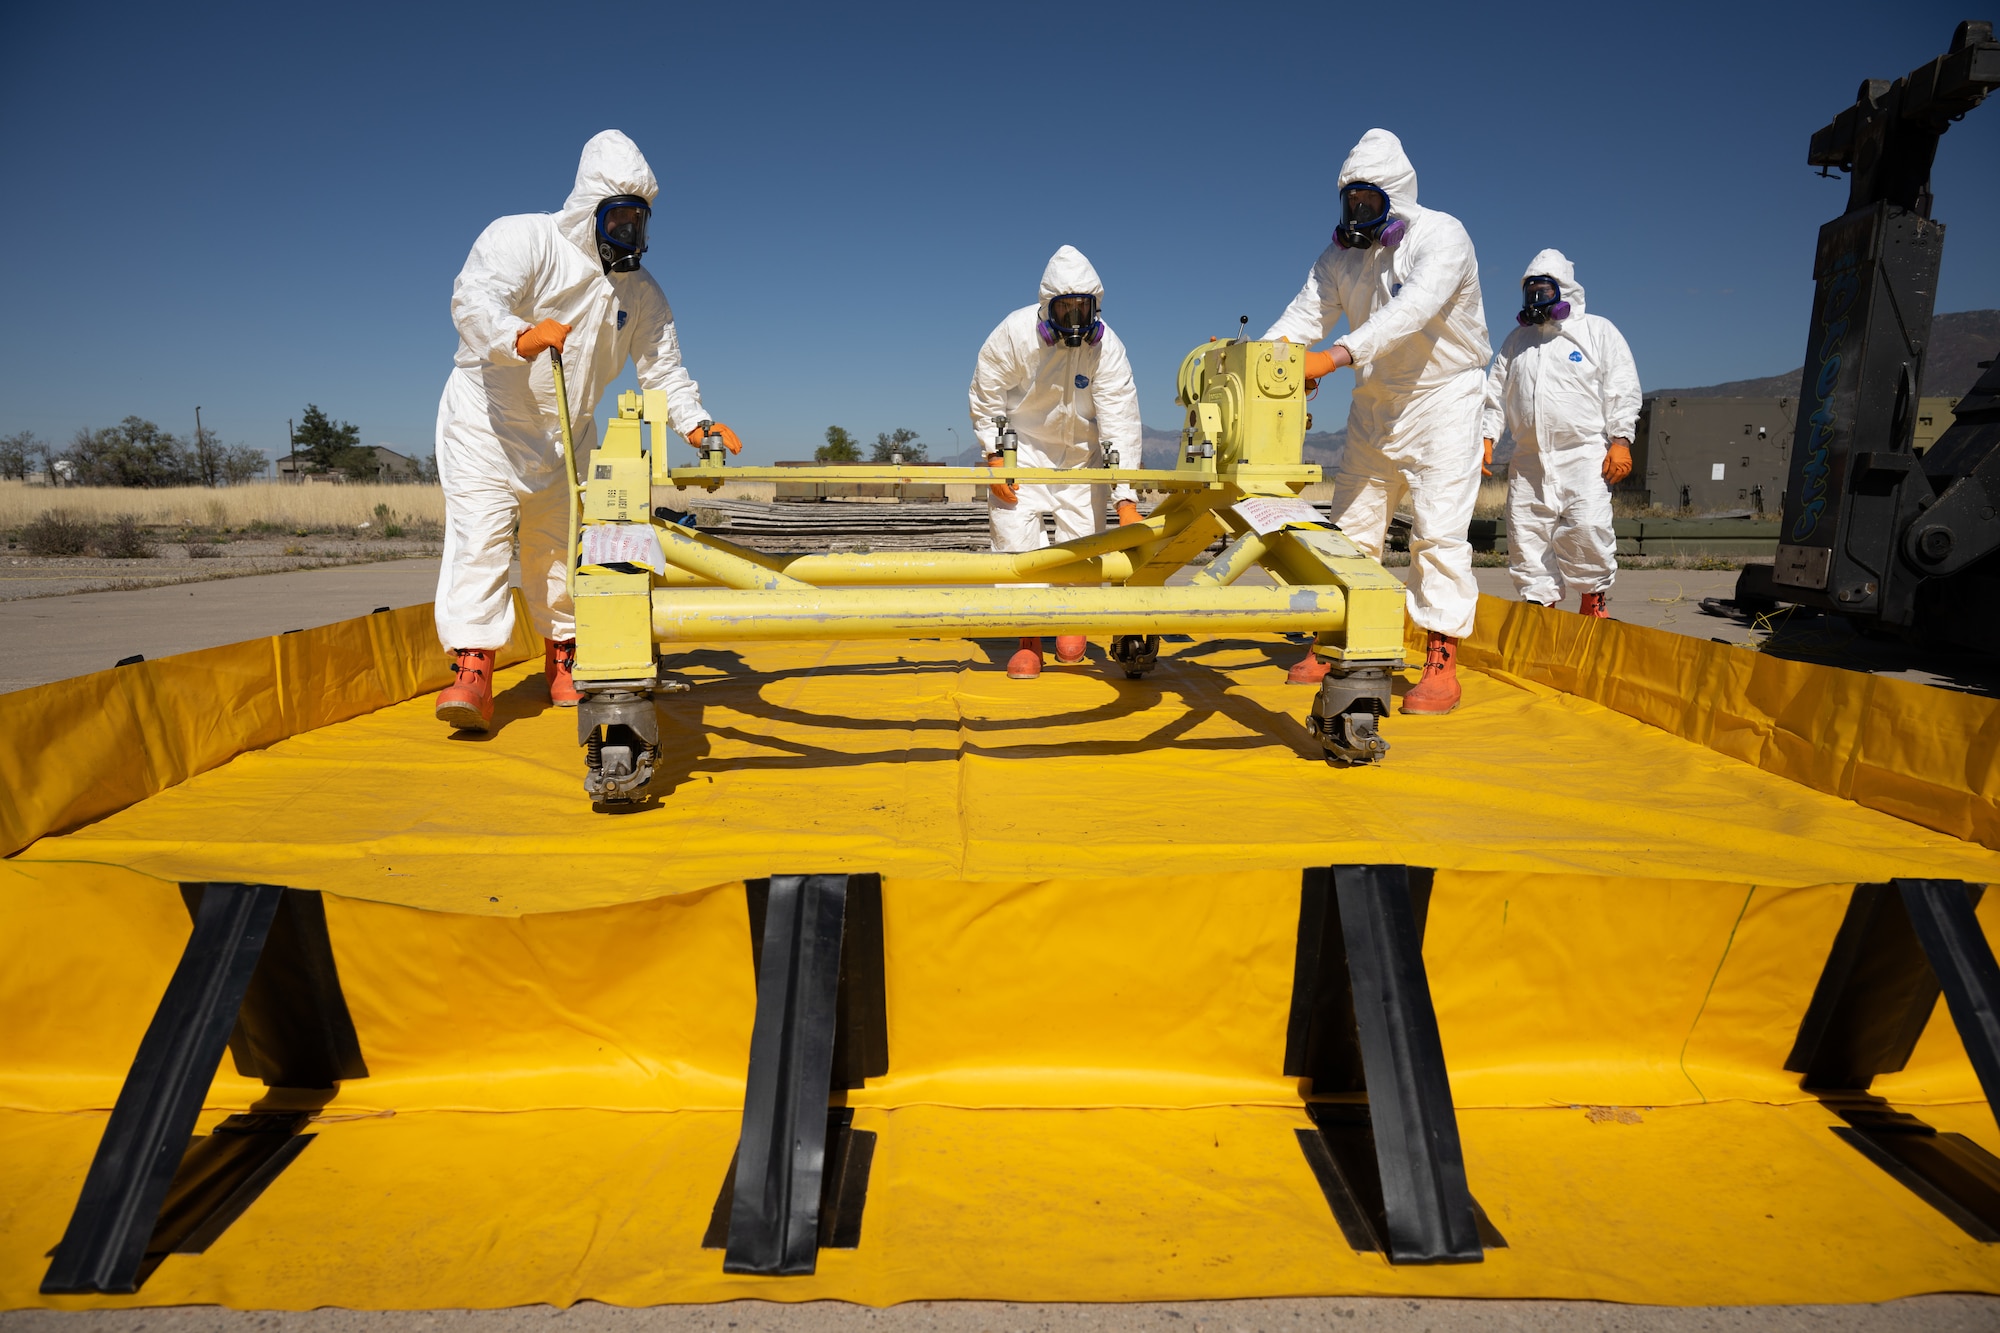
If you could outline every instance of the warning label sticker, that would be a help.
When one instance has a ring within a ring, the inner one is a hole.
[[[666,563],[656,534],[649,524],[627,523],[610,523],[585,526],[582,530],[582,565],[636,564],[661,574],[666,572]]]
[[[1328,520],[1313,506],[1298,496],[1288,497],[1250,497],[1233,505],[1233,511],[1259,535],[1266,535],[1289,526],[1312,525],[1325,525]]]

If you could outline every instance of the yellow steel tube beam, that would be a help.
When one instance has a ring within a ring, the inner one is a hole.
[[[1218,472],[1174,469],[1051,469],[1020,466],[992,468],[982,467],[920,468],[883,465],[801,469],[707,465],[673,468],[655,476],[655,484],[712,491],[729,482],[937,485],[964,484],[983,486],[999,480],[1060,485],[1128,483],[1137,489],[1173,493],[1195,493],[1232,488],[1241,492],[1280,495],[1294,493],[1322,480],[1322,469],[1316,464],[1241,465]]]
[[[770,571],[783,572],[787,561],[798,557],[775,555],[739,545],[708,532],[688,529],[674,526],[671,530],[681,535],[690,537],[702,544]],[[663,547],[668,539],[668,529],[662,529],[661,536]]]
[[[1206,488],[1228,478],[1219,474],[1167,469],[1123,469],[1101,468],[1056,469],[1019,465],[994,467],[978,466],[921,467],[884,464],[790,468],[735,465],[671,467],[667,473],[669,485],[708,484],[720,481],[885,484],[988,484],[999,479],[1051,484],[1130,484],[1141,489],[1152,487]],[[1272,480],[1309,484],[1322,479],[1319,464],[1302,464],[1260,469],[1259,476]]]
[[[933,552],[883,552],[860,554],[811,554],[772,558],[783,573],[814,587],[985,585],[1031,582],[1062,584],[1121,582],[1130,578],[1135,567],[1131,556],[1123,552],[1022,571],[1013,564],[1011,556],[999,553]],[[657,587],[715,587],[715,581],[674,567],[655,580]]]
[[[1133,566],[1130,556],[1119,550],[1080,558],[1035,559],[1057,548],[1027,553],[922,552],[889,552],[860,555],[803,555],[786,563],[784,571],[813,586],[980,585],[1031,582],[1091,582],[1118,581],[1130,576]]]
[[[1059,634],[1115,634],[1291,632],[1332,633],[1345,625],[1345,598],[1338,586],[1311,587],[999,588],[795,589],[744,591],[728,589],[655,589],[652,601],[654,639],[663,643],[912,638],[952,634],[1015,636]]]
[[[809,585],[754,560],[718,548],[675,525],[656,526],[664,557],[672,565],[728,589],[750,591],[805,588]]]
[[[1104,531],[1032,551],[1009,554],[1015,568],[1025,574],[1032,571],[1052,569],[1075,560],[1091,558],[1115,551],[1130,550],[1174,533],[1185,527],[1191,515],[1183,511],[1147,517],[1134,524],[1111,527]]]
[[[1178,511],[1032,551],[1013,553],[941,552],[893,552],[775,556],[736,545],[714,535],[669,524],[658,529],[667,560],[684,576],[664,581],[681,585],[706,583],[744,589],[802,584],[813,586],[987,584],[1033,581],[1093,582],[1128,578],[1134,566],[1122,553],[1174,534],[1190,521],[1191,511]],[[785,581],[779,585],[766,581],[772,575]]]
[[[1189,581],[1192,586],[1228,586],[1257,566],[1267,549],[1265,540],[1254,532],[1246,532],[1222,551],[1209,565],[1194,574]]]

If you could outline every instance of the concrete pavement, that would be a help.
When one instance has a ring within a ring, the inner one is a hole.
[[[322,625],[363,615],[380,606],[403,607],[433,599],[440,561],[434,557],[226,579],[140,590],[92,592],[0,602],[0,640],[14,649],[0,658],[0,693],[110,668],[133,653],[154,658]]]

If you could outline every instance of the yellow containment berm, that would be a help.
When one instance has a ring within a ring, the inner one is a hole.
[[[443,733],[426,698],[448,678],[424,606],[0,695],[0,1306],[438,1307],[772,1299],[1146,1300],[1330,1294],[1556,1297],[1685,1304],[1874,1301],[1931,1291],[2000,1292],[2000,979],[1991,948],[2000,901],[2000,703],[1490,598],[1462,647],[1465,702],[1445,718],[1362,707],[1337,735],[1321,694],[1284,683],[1309,634],[1334,670],[1365,660],[1399,693],[1413,673],[1349,653],[1347,604],[1386,574],[1284,502],[1306,471],[1258,484],[1184,380],[1183,472],[1213,467],[1181,501],[1226,560],[1262,564],[1290,604],[1341,609],[1307,626],[1093,624],[1092,665],[1008,682],[1011,623],[925,633],[677,639],[698,608],[763,590],[810,608],[838,560],[747,590],[688,566],[732,553],[675,516],[629,515],[681,562],[581,564],[577,577],[639,580],[648,646],[624,677],[654,720],[594,722],[598,769],[626,725],[650,770],[642,787],[585,800],[578,716],[548,706],[526,629],[503,657],[492,733]],[[1168,593],[1125,544],[1022,595]],[[1331,580],[1255,546],[1342,552]],[[580,561],[595,500],[580,476]]]

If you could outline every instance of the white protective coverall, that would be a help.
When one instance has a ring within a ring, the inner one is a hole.
[[[1356,374],[1343,457],[1334,480],[1335,523],[1367,553],[1379,559],[1390,518],[1407,490],[1413,515],[1407,609],[1417,626],[1456,638],[1471,632],[1477,600],[1467,533],[1480,482],[1482,396],[1490,350],[1473,244],[1460,221],[1444,213],[1419,207],[1416,174],[1394,133],[1371,128],[1339,169],[1339,186],[1360,180],[1381,188],[1408,230],[1394,250],[1378,244],[1362,251],[1330,245],[1314,263],[1302,290],[1263,338],[1316,344],[1344,314],[1351,329],[1335,341],[1352,355]]]
[[[1507,533],[1512,578],[1520,597],[1552,606],[1562,601],[1569,587],[1584,593],[1608,592],[1616,578],[1615,539],[1610,491],[1601,471],[1611,438],[1632,439],[1641,405],[1640,383],[1627,341],[1609,320],[1585,312],[1585,294],[1569,260],[1555,249],[1538,252],[1523,275],[1554,277],[1571,312],[1565,320],[1520,327],[1506,337],[1488,375],[1482,436],[1499,440],[1503,427],[1512,434],[1515,445],[1509,472]]]
[[[572,191],[561,212],[502,216],[479,235],[455,283],[451,310],[461,340],[439,405],[436,458],[446,502],[446,528],[434,620],[445,649],[498,649],[510,639],[515,618],[508,589],[511,532],[518,512],[523,593],[537,633],[560,641],[574,637],[574,619],[566,591],[567,481],[549,354],[526,363],[515,351],[516,336],[545,317],[571,326],[563,358],[575,445],[584,459],[596,442],[594,415],[604,390],[632,359],[642,388],[666,391],[673,427],[685,434],[706,418],[695,383],[682,366],[672,311],[650,271],[606,273],[595,249],[596,208],[605,198],[626,193],[654,200],[657,180],[636,145],[623,133],[608,129],[587,141]]]
[[[1097,345],[1045,344],[1036,329],[1053,297],[1089,293],[1102,301],[1102,282],[1087,258],[1067,244],[1052,256],[1041,279],[1039,303],[1012,311],[989,335],[979,353],[968,396],[975,437],[985,456],[999,451],[993,417],[1003,415],[1018,437],[1017,461],[1023,466],[1064,469],[1102,466],[1107,453],[1120,468],[1138,468],[1142,453],[1141,418],[1130,365],[1122,342],[1107,324]],[[1058,540],[1070,540],[1102,530],[1107,499],[1136,500],[1131,486],[1021,484],[1012,505],[988,494],[993,549],[1000,552],[1030,551],[1047,546],[1040,515],[1054,514]]]

